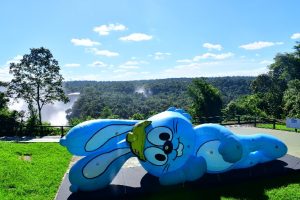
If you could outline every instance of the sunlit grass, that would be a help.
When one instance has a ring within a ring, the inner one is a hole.
[[[0,200],[13,199],[13,200],[22,199],[34,199],[41,200],[54,199],[56,193],[66,170],[70,162],[71,156],[67,151],[57,143],[22,143],[0,142]]]
[[[69,163],[71,156],[64,148],[55,143],[30,143],[28,144],[20,143],[0,142],[0,200],[6,200],[11,199],[15,200],[22,199],[36,199],[49,200],[54,198],[60,183]],[[253,180],[242,181],[237,183],[219,186],[214,186],[205,188],[189,187],[190,186],[162,187],[161,191],[151,193],[146,195],[142,195],[143,199],[181,199],[262,199],[292,199],[300,199],[300,172],[284,176],[264,178]]]
[[[278,130],[290,131],[295,132],[295,129],[293,128],[289,128],[285,126],[287,125],[281,124],[276,124],[275,129]],[[255,127],[262,128],[273,129],[273,124],[257,124],[257,126]],[[300,130],[298,130],[299,131],[300,133]]]

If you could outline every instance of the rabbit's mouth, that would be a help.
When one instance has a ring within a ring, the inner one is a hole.
[[[146,136],[145,128],[151,124],[151,121],[149,121],[145,120],[147,121],[142,121],[138,123],[134,126],[133,130],[127,134],[126,140],[129,144],[132,152],[134,154],[141,160],[145,161],[146,159],[144,153],[144,148],[145,144]]]
[[[183,155],[184,145],[185,144],[181,143],[179,137],[178,140],[178,145],[176,149],[175,148],[176,153],[176,157],[172,160],[175,161],[175,159],[182,156]]]

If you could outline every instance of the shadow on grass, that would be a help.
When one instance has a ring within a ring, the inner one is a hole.
[[[294,169],[285,162],[283,161],[277,160],[267,163],[258,165],[249,169],[235,170],[221,174],[207,174],[197,181],[174,186],[160,186],[159,182],[157,178],[147,174],[141,179],[141,188],[136,188],[118,185],[111,185],[104,189],[92,192],[80,192],[74,193],[68,198],[69,200],[86,199],[164,199],[162,200],[171,199],[173,200],[178,199],[198,199],[219,199],[223,198],[234,199],[252,199],[259,200],[270,199],[266,194],[266,190],[274,189],[285,190],[281,188],[290,184],[295,183],[299,184],[300,180],[300,170]],[[293,194],[289,194],[289,191],[284,191],[291,197],[285,196],[287,200],[292,197]],[[299,164],[299,159],[293,162],[295,167]]]

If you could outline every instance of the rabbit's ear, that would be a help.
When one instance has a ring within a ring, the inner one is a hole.
[[[69,151],[73,154],[82,156],[86,156],[94,152],[102,149],[102,148],[107,150],[112,149],[111,147],[115,148],[115,144],[122,140],[126,138],[126,133],[132,130],[133,126],[140,121],[134,120],[90,120],[92,121],[87,121],[83,123],[79,124],[71,129],[66,136],[65,136],[60,140],[60,144],[67,147]]]
[[[190,121],[192,121],[192,119],[191,115],[184,110],[182,109],[178,109],[175,107],[170,107],[166,110],[169,111],[175,112],[179,113],[183,116]]]
[[[78,161],[71,169],[69,175],[69,179],[71,183],[70,191],[75,192],[79,190],[84,191],[88,191],[100,189],[106,187],[111,182],[118,172],[127,159],[133,155],[129,148],[121,148],[106,152],[101,152],[103,153],[96,152]]]

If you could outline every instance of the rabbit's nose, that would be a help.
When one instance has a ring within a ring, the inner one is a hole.
[[[164,145],[163,146],[164,153],[168,154],[172,152],[173,148],[173,145],[171,141],[166,141]]]

